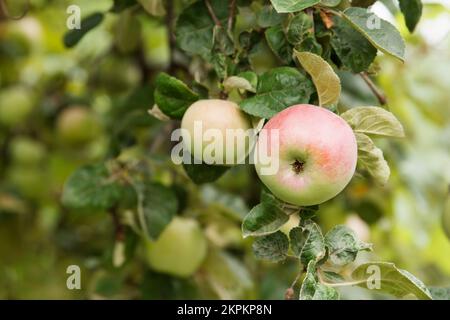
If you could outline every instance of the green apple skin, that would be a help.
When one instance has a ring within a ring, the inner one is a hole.
[[[59,139],[64,143],[71,145],[81,145],[89,142],[96,138],[100,130],[100,126],[95,117],[87,107],[79,106],[73,106],[64,110],[57,119],[57,130]]]
[[[240,110],[238,105],[231,101],[215,99],[201,100],[194,103],[188,108],[183,117],[181,127],[183,130],[183,137],[184,145],[190,154],[200,160],[197,152],[196,154],[194,144],[200,144],[201,155],[204,155],[205,148],[212,143],[213,140],[209,140],[196,137],[194,130],[195,123],[200,123],[204,134],[208,129],[215,129],[220,131],[223,143],[223,148],[218,149],[218,154],[215,158],[219,161],[204,161],[209,164],[226,165],[234,165],[244,161],[249,152],[250,146],[249,140],[244,137],[248,132],[247,130],[252,129],[252,124],[250,118]],[[226,133],[227,129],[236,130],[236,137],[233,142],[239,141],[242,143],[234,143],[230,141],[230,146],[227,146],[227,138]],[[190,139],[185,139],[185,134],[189,135]],[[232,161],[227,161],[227,153],[230,160]]]
[[[108,57],[102,61],[98,67],[97,73],[94,74],[94,81],[98,81],[106,91],[113,93],[122,92],[136,87],[141,79],[141,75],[137,66],[125,59],[117,58],[118,57]]]
[[[449,240],[450,238],[450,185],[449,187],[449,191],[447,195],[445,204],[444,205],[444,210],[442,218],[443,227],[444,231],[448,238]]]
[[[0,123],[6,126],[13,126],[21,124],[30,114],[33,108],[33,100],[31,96],[29,91],[25,88],[20,86],[13,86],[15,87],[10,87],[0,92]]]
[[[11,141],[10,149],[10,153],[11,157],[15,163],[26,165],[32,165],[40,163],[45,157],[46,153],[45,146],[39,142],[26,137],[18,137]]]
[[[260,179],[276,197],[288,203],[300,206],[308,206],[322,203],[334,197],[341,192],[350,181],[355,171],[357,160],[357,145],[355,136],[349,125],[341,118],[327,109],[311,105],[302,104],[289,107],[276,115],[267,122],[263,129],[268,133],[269,139],[258,139],[257,148],[264,147],[263,143],[267,143],[267,156],[273,161],[279,160],[279,167],[274,174],[263,174],[261,169],[265,166],[255,156],[255,167]],[[277,130],[279,134],[279,140],[270,138],[272,130]]]
[[[188,277],[195,273],[205,259],[207,251],[207,241],[197,221],[189,218],[175,217],[155,242],[150,241],[146,243],[146,255],[149,266],[156,271],[180,277]]]

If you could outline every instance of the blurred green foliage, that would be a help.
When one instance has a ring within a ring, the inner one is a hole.
[[[251,166],[241,166],[230,170],[214,184],[198,186],[186,179],[173,177],[181,168],[173,166],[164,151],[171,146],[164,140],[157,153],[152,150],[154,139],[163,128],[162,123],[146,114],[153,105],[153,77],[169,65],[169,41],[163,19],[140,12],[133,23],[138,39],[123,39],[119,26],[127,17],[107,13],[101,25],[87,35],[72,49],[65,49],[62,39],[66,31],[66,7],[72,3],[81,6],[83,18],[97,11],[107,12],[113,2],[109,0],[89,0],[57,1],[33,0],[31,10],[22,20],[0,20],[0,298],[146,298],[247,298],[280,299],[296,274],[296,264],[289,262],[278,265],[256,261],[251,251],[251,241],[242,239],[240,225],[243,217],[259,200],[259,184]],[[429,286],[450,286],[450,242],[443,231],[442,224],[450,179],[450,38],[446,37],[437,43],[430,42],[425,27],[442,18],[449,22],[449,11],[440,5],[425,5],[424,26],[415,34],[410,36],[399,13],[395,18],[407,42],[407,59],[403,65],[383,55],[377,58],[379,84],[387,96],[390,110],[400,119],[406,130],[407,139],[379,141],[392,172],[388,185],[381,188],[362,176],[355,177],[344,193],[319,208],[318,222],[327,231],[340,222],[355,230],[362,240],[373,242],[376,253],[364,253],[358,259],[363,262],[369,259],[389,260],[417,275]],[[67,209],[60,201],[63,185],[71,173],[81,165],[94,163],[113,156],[126,160],[146,157],[153,176],[161,184],[183,185],[178,194],[179,214],[197,218],[208,241],[208,256],[194,277],[181,278],[159,273],[148,266],[142,244],[126,229],[126,249],[135,254],[120,267],[113,266],[117,243],[114,239],[114,221],[102,210],[87,212]],[[338,110],[360,105],[376,105],[376,101],[362,80],[349,73],[342,73],[344,93]],[[276,66],[276,60],[262,44],[252,59],[256,71],[262,72]],[[82,289],[70,291],[66,287],[66,268],[73,263],[82,268]],[[345,287],[341,292],[344,298],[380,298],[370,292]],[[243,29],[257,18],[250,13],[236,23]],[[18,1],[10,12],[20,12],[22,2]],[[194,58],[190,63],[190,69],[202,68]],[[142,48],[135,51],[133,43],[142,43]]]

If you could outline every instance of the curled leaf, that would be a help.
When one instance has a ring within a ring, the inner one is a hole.
[[[324,59],[317,55],[309,52],[299,52],[294,50],[295,55],[304,69],[309,73],[316,87],[319,98],[319,102],[321,106],[333,104],[337,103],[340,96],[341,88],[340,79],[329,64]]]

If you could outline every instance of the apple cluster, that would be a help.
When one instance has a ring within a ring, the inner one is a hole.
[[[261,180],[274,195],[283,201],[298,206],[308,206],[322,203],[332,198],[342,191],[351,179],[355,171],[357,159],[357,145],[355,136],[350,126],[340,117],[327,109],[316,106],[303,104],[292,106],[282,111],[269,120],[262,129],[267,131],[270,137],[277,137],[277,139],[258,139],[255,146],[248,144],[221,144],[224,150],[218,150],[220,158],[225,160],[229,153],[243,152],[247,156],[253,148],[265,148],[269,157],[279,162],[278,170],[273,174],[262,174],[262,168],[267,164],[254,159],[255,168]],[[207,242],[198,223],[194,219],[177,217],[173,220],[156,241],[149,241],[146,250],[148,263],[153,269],[180,277],[188,277],[197,270],[206,256]],[[223,133],[223,139],[227,138],[225,131],[229,129],[235,129],[242,133],[252,128],[252,119],[240,109],[236,103],[230,101],[210,99],[197,101],[188,108],[183,117],[181,127],[189,136],[194,137],[194,123],[200,121],[205,130],[211,129],[218,130]],[[184,147],[194,155],[195,141],[190,138]],[[199,146],[204,149],[209,145],[203,140]],[[276,129],[277,135],[269,134]]]
[[[334,113],[324,108],[312,105],[302,104],[292,106],[278,113],[265,124],[262,130],[271,138],[257,140],[255,148],[266,150],[266,154],[272,161],[278,163],[278,170],[270,174],[263,173],[265,164],[256,156],[253,162],[260,179],[275,196],[288,203],[299,206],[309,206],[322,203],[334,197],[342,191],[351,179],[356,169],[357,157],[357,145],[355,136],[350,126],[340,117]],[[243,133],[252,128],[252,122],[249,116],[240,110],[236,103],[229,101],[211,99],[196,101],[185,113],[182,120],[182,129],[192,137],[194,133],[194,122],[201,122],[204,129],[214,129],[222,132],[223,140],[227,139],[226,130],[233,129]],[[229,153],[235,154],[240,152],[248,156],[253,146],[247,143],[233,144],[225,143],[222,150],[219,150],[221,158],[225,159]],[[188,151],[195,156],[194,147],[195,141],[191,141],[185,146]],[[208,144],[203,141],[200,146],[204,150]]]

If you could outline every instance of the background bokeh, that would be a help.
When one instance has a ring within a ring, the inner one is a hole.
[[[67,5],[78,4],[84,17],[96,11],[107,11],[111,6],[111,0],[61,0],[57,1],[33,0],[31,10],[22,20],[0,20],[0,299],[37,298],[43,299],[96,298],[247,298],[280,299],[296,275],[296,263],[270,264],[256,261],[251,251],[251,240],[241,238],[240,220],[258,200],[259,184],[251,166],[235,167],[214,184],[201,186],[188,183],[187,205],[184,214],[194,216],[200,221],[209,242],[208,257],[197,274],[189,279],[181,279],[152,271],[146,264],[139,243],[132,259],[119,269],[112,266],[111,259],[114,243],[111,218],[105,212],[79,212],[67,209],[59,203],[63,185],[68,176],[80,165],[101,161],[115,150],[125,150],[119,155],[124,158],[142,156],[152,158],[152,171],[162,183],[171,179],[172,165],[167,163],[164,145],[155,153],[149,149],[153,138],[164,126],[146,113],[152,106],[152,78],[167,66],[169,49],[165,26],[161,21],[144,13],[139,15],[140,32],[137,39],[125,40],[142,42],[142,51],[126,55],[116,48],[122,45],[118,15],[107,14],[101,26],[92,31],[74,49],[65,49],[62,39],[66,31]],[[377,141],[390,165],[392,173],[388,185],[381,187],[358,175],[342,194],[321,207],[318,221],[325,231],[342,222],[354,229],[362,239],[374,243],[374,252],[360,255],[359,260],[376,259],[395,262],[398,267],[410,271],[430,286],[450,286],[450,241],[443,230],[442,215],[449,197],[450,164],[450,7],[444,1],[428,1],[416,34],[409,34],[399,13],[391,12],[381,4],[375,8],[382,16],[395,23],[407,41],[406,63],[402,64],[385,56],[378,56],[377,81],[389,100],[388,107],[404,125],[407,138]],[[377,104],[376,100],[360,78],[349,73],[340,73],[344,90],[339,108]],[[73,263],[82,268],[82,290],[69,291],[66,287],[66,267]],[[260,71],[272,67],[273,59],[264,47],[253,60]],[[353,288],[342,288],[343,298],[375,298],[371,292]],[[68,132],[74,118],[85,118],[81,132]],[[10,1],[12,15],[20,14],[25,1]],[[194,73],[198,61],[192,61],[191,68]]]

